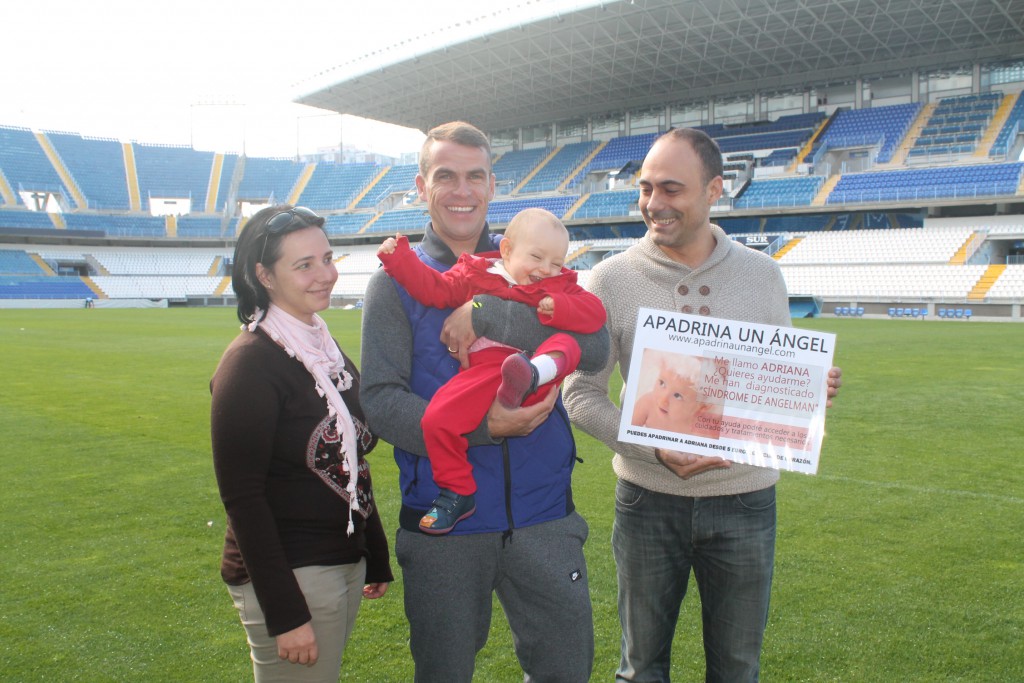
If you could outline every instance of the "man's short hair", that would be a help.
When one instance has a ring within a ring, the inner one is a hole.
[[[701,160],[703,168],[703,180],[705,185],[715,178],[723,174],[723,161],[721,151],[715,140],[702,131],[692,128],[673,128],[668,131],[658,138],[655,142],[665,139],[669,139],[688,142]]]
[[[426,178],[431,164],[431,149],[434,141],[450,141],[464,146],[482,148],[487,154],[488,163],[490,163],[491,150],[488,138],[481,130],[471,124],[461,121],[455,121],[436,126],[427,132],[427,137],[422,146],[419,161],[419,173]]]

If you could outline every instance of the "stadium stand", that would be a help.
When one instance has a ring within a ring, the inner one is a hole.
[[[902,201],[944,198],[974,198],[1016,194],[1024,167],[1023,162],[996,164],[979,164],[971,166],[948,167],[870,172],[844,175],[828,196],[827,204],[845,204],[861,202]]]
[[[68,230],[99,230],[111,237],[143,237],[158,238],[167,237],[165,218],[146,215],[125,215],[70,213],[64,215]]]
[[[922,107],[920,103],[884,106],[876,108],[839,111],[811,150],[815,162],[828,149],[872,146],[877,146],[879,150],[876,156],[877,163],[885,163],[890,161],[896,148],[907,132]]]
[[[267,203],[283,203],[287,201],[296,185],[306,165],[292,160],[260,158],[246,158],[244,162],[244,172],[237,191],[239,200],[249,200]]]
[[[825,230],[834,220],[834,216],[826,215],[802,214],[798,216],[769,216],[764,219],[763,232],[768,233],[797,232],[811,232]]]
[[[233,213],[233,206],[231,205],[232,197],[231,193],[235,179],[235,170],[238,165],[240,157],[235,154],[224,154],[220,174],[220,179],[216,191],[217,193],[212,208],[213,212],[229,213]],[[210,208],[210,202],[208,197],[207,207]]]
[[[16,229],[45,230],[53,229],[55,227],[50,215],[44,212],[23,210],[0,209],[0,231]]]
[[[988,292],[988,299],[1001,300],[1019,301],[1024,298],[1024,264],[1012,264],[1006,266],[1005,270]]]
[[[593,158],[567,185],[571,188],[578,187],[581,183],[590,173],[597,172],[609,173],[618,171],[629,164],[639,164],[646,155],[654,141],[656,133],[619,137],[610,140]]]
[[[795,158],[799,150],[795,147],[789,148],[776,149],[771,152],[760,160],[760,165],[765,167],[788,166]]]
[[[203,217],[183,216],[177,218],[177,237],[184,239],[193,238],[219,238],[223,236],[222,224],[223,220],[218,217]]]
[[[31,258],[26,252],[19,250],[0,249],[0,274],[9,275],[41,275],[45,274],[36,261]]]
[[[190,296],[212,296],[223,278],[219,277],[184,276],[95,276],[91,279],[107,297],[118,299],[184,299]]]
[[[559,148],[552,158],[537,171],[519,190],[519,194],[541,193],[555,190],[565,182],[569,177],[594,150],[599,146],[599,142],[584,142],[572,143]]]
[[[529,199],[495,200],[491,202],[488,208],[487,220],[493,224],[506,224],[522,209],[530,207],[537,207],[546,209],[561,218],[579,198],[577,195],[544,197]]]
[[[121,142],[110,139],[86,138],[72,133],[46,132],[47,136],[77,185],[87,199],[87,208],[98,210],[130,210],[127,178],[125,173],[124,152]]]
[[[727,167],[735,196],[724,199],[712,217],[732,236],[777,258],[792,294],[804,298],[792,307],[793,315],[881,316],[964,320],[993,312],[1018,319],[1024,295],[1024,266],[1011,260],[1024,255],[1024,220],[970,218],[939,224],[921,206],[940,207],[948,200],[1006,205],[1024,196],[1024,162],[1004,158],[1007,150],[1021,148],[1024,99],[997,94],[947,97],[927,109],[916,103],[783,116],[774,121],[701,126],[728,152]],[[229,297],[230,242],[237,233],[243,205],[296,201],[323,213],[338,259],[337,300],[359,300],[377,264],[376,239],[399,231],[416,236],[428,220],[424,204],[409,201],[418,165],[344,164],[259,158],[84,137],[75,134],[0,127],[0,239],[0,300],[164,299],[179,303]],[[498,232],[522,208],[540,206],[564,219],[573,239],[570,264],[584,283],[594,263],[629,246],[644,232],[637,205],[636,172],[657,133],[641,134],[498,153],[494,168],[499,190],[487,218]],[[929,165],[949,135],[969,135],[974,156]],[[869,170],[846,172],[823,163],[827,154],[858,148]],[[188,199],[189,212],[178,216],[151,215],[151,199]],[[50,214],[23,204],[25,190],[56,199],[61,209]],[[25,235],[53,238],[68,245],[26,246]],[[131,210],[132,156],[142,204]],[[216,244],[216,248],[179,246],[182,242]],[[991,153],[981,140],[985,133],[993,140]],[[897,149],[909,150],[906,161],[894,154]]]
[[[887,264],[910,263],[948,263],[973,233],[969,227],[924,230],[919,228],[810,233],[779,259],[780,265],[809,264],[830,264],[875,263]]]
[[[318,212],[348,207],[368,185],[381,170],[373,163],[348,164],[320,163],[316,168],[301,195],[299,203]]]
[[[620,217],[640,214],[637,204],[639,196],[639,190],[633,189],[596,193],[590,194],[579,208],[571,214],[573,219],[586,219]]]
[[[154,199],[164,198],[189,199],[192,211],[204,211],[214,157],[214,153],[193,150],[187,147],[168,146],[133,143],[135,164],[137,171],[139,191],[143,201],[142,210],[159,209],[151,204]]]
[[[367,283],[370,277],[380,266],[380,262],[376,254],[376,244],[351,248],[336,261],[339,277],[332,294],[337,297],[361,298],[366,289]]]
[[[940,99],[914,143],[909,152],[910,157],[921,156],[959,155],[973,153],[983,132],[987,127],[1002,98],[997,92]]]
[[[208,252],[174,249],[165,249],[158,251],[124,251],[106,250],[93,252],[93,257],[110,275],[209,275],[218,257]]]
[[[735,208],[740,209],[793,206],[809,206],[824,183],[824,179],[818,176],[799,177],[768,180],[754,180],[736,200],[734,204]]]
[[[549,148],[544,147],[517,151],[511,151],[499,156],[494,163],[493,169],[499,194],[508,194],[515,190],[530,173],[553,151]]]
[[[1011,144],[1024,129],[1024,93],[1018,93],[1015,97],[1016,101],[1010,110],[1006,119],[991,147],[989,153],[990,157],[1003,159],[1009,153]]]
[[[6,180],[6,184],[16,193],[15,198],[17,204],[24,205],[24,200],[21,196],[20,192],[36,192],[53,193],[62,197],[70,203],[70,193],[46,155],[32,131],[22,128],[0,126],[0,172]]]
[[[429,219],[424,208],[418,208],[412,209],[405,208],[387,211],[380,215],[377,220],[364,229],[369,232],[376,233],[393,234],[400,231],[406,232],[422,230]]]
[[[64,299],[83,300],[96,294],[79,278],[72,276],[64,276],[0,275],[0,299],[36,299],[57,300]]]
[[[833,265],[793,266],[783,266],[783,272],[790,295],[810,295],[831,298],[876,299],[964,299],[985,270],[985,266],[954,266],[943,264],[918,264],[904,263],[880,265],[851,265],[839,267]]]
[[[372,220],[375,214],[367,212],[355,213],[334,214],[326,215],[325,229],[329,235],[334,236],[349,235],[359,233],[367,223]]]
[[[394,194],[400,193],[404,194],[415,189],[415,178],[418,172],[418,166],[413,164],[393,166],[388,168],[386,172],[370,189],[366,194],[356,205],[355,209],[376,209],[385,199]]]
[[[715,220],[723,229],[727,234],[736,235],[757,234],[762,232],[762,225],[763,219],[759,217],[728,218],[724,217],[720,218],[716,217]]]

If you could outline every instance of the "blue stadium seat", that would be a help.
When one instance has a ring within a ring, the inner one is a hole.
[[[972,309],[968,308],[964,310],[964,317],[968,319],[971,317],[972,313]]]
[[[964,313],[963,309],[959,308],[955,309],[955,318],[962,318]]]
[[[603,192],[597,192],[590,194],[586,201],[573,213],[573,218],[587,218],[616,217],[629,215],[630,211],[636,210],[640,190],[631,189]]]
[[[940,198],[966,196],[1014,194],[1024,171],[1024,165],[1020,161],[998,164],[957,167],[884,171],[876,171],[843,175],[828,197],[827,204],[919,198]],[[946,147],[931,147],[929,153],[936,154],[954,151]]]
[[[928,312],[927,308],[921,308],[920,310],[920,314],[922,318],[923,319],[927,316]]]
[[[769,180],[753,180],[749,186],[735,202],[735,208],[739,209],[746,208],[810,205],[812,201],[824,183],[824,178],[816,176]]]
[[[864,308],[862,307],[857,307],[856,310],[856,315],[861,318],[864,314]]]
[[[897,310],[893,307],[889,307],[891,308],[888,308],[888,314],[890,317],[894,317]]]
[[[904,313],[904,309],[900,307],[899,307],[897,308],[896,309],[896,317],[903,317]]]
[[[850,314],[850,310],[848,306],[843,306],[841,309],[841,315],[843,316],[847,316]]]
[[[558,188],[566,179],[600,143],[595,141],[584,141],[586,142],[570,143],[560,148],[556,153],[533,177],[519,192],[527,194],[552,191]],[[576,179],[581,180],[586,176],[586,169],[577,174]],[[645,152],[638,158],[644,158]]]
[[[917,317],[919,313],[919,309],[917,308],[912,308],[911,311],[910,315],[915,318]]]
[[[139,191],[142,196],[142,210],[149,210],[153,199],[164,197],[189,198],[192,210],[202,211],[205,206],[210,176],[215,156],[213,152],[195,151],[191,147],[132,143],[134,154]]]
[[[842,307],[838,306],[836,306],[834,312],[835,316],[841,316],[842,314]]]
[[[937,308],[937,313],[938,317],[942,318],[946,317],[946,309],[944,308],[939,308],[938,310]]]

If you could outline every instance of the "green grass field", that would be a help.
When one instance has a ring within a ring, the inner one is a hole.
[[[225,521],[212,474],[208,432],[208,380],[226,343],[239,331],[232,309],[76,310],[0,310],[0,465],[3,469],[0,542],[0,679],[6,681],[251,681],[246,640],[217,572]],[[818,477],[785,473],[779,486],[779,522],[776,576],[762,667],[763,681],[1024,681],[1024,428],[1024,329],[1014,324],[830,319],[799,323],[838,334],[836,360],[844,369],[845,385],[829,417]],[[588,553],[597,642],[594,681],[611,681],[619,654],[614,569],[610,551],[614,479],[607,450],[581,434],[575,490],[578,507],[591,526]],[[411,681],[400,578],[383,600],[365,603],[345,660],[342,681]],[[673,655],[674,681],[703,681],[698,599],[694,588],[684,607]],[[477,680],[488,683],[521,680],[505,621],[497,609],[490,642],[478,657]],[[383,443],[370,457],[387,528],[396,526],[398,495],[390,447]],[[358,356],[360,316],[357,311],[330,311],[324,316],[347,352]]]

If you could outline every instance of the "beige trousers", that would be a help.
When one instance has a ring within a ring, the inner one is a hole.
[[[353,628],[361,601],[367,563],[363,560],[355,564],[328,566],[314,566],[295,569],[294,573],[310,610],[319,654],[317,663],[312,667],[291,663],[278,657],[276,638],[268,635],[264,616],[251,583],[238,586],[227,586],[246,632],[252,658],[255,683],[338,683],[343,651]]]

